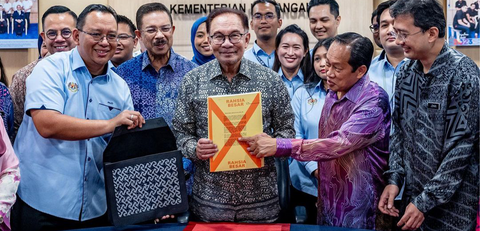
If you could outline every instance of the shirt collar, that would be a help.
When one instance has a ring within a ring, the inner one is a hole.
[[[323,83],[323,80],[320,80],[317,84],[314,89],[314,92],[321,92],[319,91],[327,92],[327,88],[326,90],[325,87]]]
[[[271,54],[267,54],[262,48],[258,46],[257,41],[255,41],[253,45],[253,47],[254,53],[259,54],[260,54],[260,52],[268,56]],[[272,54],[274,52],[273,50]]]
[[[240,75],[245,77],[250,80],[256,77],[252,69],[252,65],[248,65],[249,60],[242,58],[239,71],[238,72],[235,76],[239,76]],[[210,76],[210,80],[220,76],[224,76],[221,70],[220,64],[217,59],[215,59],[211,61],[212,63],[213,68],[210,70],[212,74]],[[262,66],[261,66],[261,68],[266,68]],[[257,65],[256,62],[255,65]]]
[[[436,76],[437,71],[442,69],[443,66],[447,65],[446,60],[448,60],[449,59],[445,57],[448,57],[450,53],[449,47],[447,42],[446,40],[442,48],[432,65],[427,74],[431,74],[435,76]],[[415,60],[413,65],[412,68],[414,72],[421,75],[425,74],[423,71],[423,65],[419,60]]]
[[[177,60],[178,53],[177,55],[173,50],[174,49],[170,49],[170,56],[168,61],[166,65],[163,67],[162,68],[166,67],[170,67],[174,72],[179,70],[176,69],[177,65],[176,66]],[[148,56],[148,51],[146,51],[141,54],[142,56],[142,69],[143,71],[146,67],[151,66],[153,67]]]
[[[291,81],[294,81],[295,78],[299,78],[302,82],[304,81],[304,77],[303,73],[301,69],[299,69],[299,70],[295,76],[293,77]],[[281,67],[280,66],[278,73],[281,77],[287,80],[288,80],[284,75]]]
[[[76,70],[80,68],[84,67],[87,72],[89,72],[89,71],[84,62],[81,56],[78,51],[77,47],[75,47],[75,48],[71,50],[72,64],[72,70]],[[101,77],[105,76],[107,81],[110,79],[111,72],[114,71],[111,69],[115,67],[114,66],[111,62],[112,61],[108,61],[107,66],[107,71],[105,75],[100,75],[96,77]]]

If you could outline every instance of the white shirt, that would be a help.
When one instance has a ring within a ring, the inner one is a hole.
[[[24,0],[23,3],[23,7],[25,12],[30,13],[31,9],[33,5],[32,1],[28,0]]]

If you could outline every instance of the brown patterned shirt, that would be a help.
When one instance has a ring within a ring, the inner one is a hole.
[[[14,109],[14,138],[18,131],[19,127],[23,120],[24,110],[25,97],[26,93],[26,78],[30,75],[34,68],[41,59],[37,59],[26,66],[22,68],[15,73],[12,78],[12,82],[9,88],[10,93],[12,98]]]

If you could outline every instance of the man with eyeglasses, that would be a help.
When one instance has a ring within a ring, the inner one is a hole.
[[[135,32],[138,38],[142,41],[146,48],[146,52],[128,61],[117,67],[116,71],[128,84],[132,93],[134,108],[140,112],[147,119],[163,117],[170,127],[175,108],[175,103],[178,93],[178,89],[185,74],[198,66],[172,50],[175,27],[170,12],[166,6],[160,3],[148,3],[143,5],[137,10],[136,17],[138,29]]]
[[[184,57],[174,52],[172,47],[175,28],[170,12],[166,6],[161,3],[148,3],[141,6],[136,13],[136,22],[138,27],[134,34],[142,41],[146,49],[142,54],[135,57],[117,67],[116,72],[125,79],[131,91],[134,107],[138,111],[147,119],[163,117],[168,125],[171,126],[178,94],[178,89],[185,74],[196,67],[197,65]],[[192,169],[192,164],[190,160],[183,158],[184,169]],[[192,181],[187,179],[187,191],[190,191],[191,187]],[[186,172],[188,175],[192,172]]]
[[[45,58],[37,64],[27,82],[27,90],[24,120],[20,127],[14,149],[20,161],[22,176],[18,191],[18,198],[12,210],[12,230],[60,230],[102,226],[109,225],[106,213],[107,207],[103,171],[103,152],[115,127],[125,125],[130,129],[142,126],[145,121],[139,112],[133,111],[133,105],[129,89],[125,81],[112,70],[113,66],[109,61],[114,54],[117,46],[117,24],[115,10],[100,4],[93,4],[86,7],[78,17],[77,28],[73,28],[71,35],[79,46],[67,52],[58,52]]]
[[[377,205],[382,213],[401,218],[397,225],[404,230],[473,230],[475,226],[479,191],[478,185],[479,179],[479,83],[480,72],[477,66],[470,58],[451,48],[445,40],[446,19],[441,4],[435,0],[399,0],[389,8],[394,21],[394,29],[397,35],[396,43],[402,47],[405,55],[408,59],[398,72],[395,89],[395,103],[392,122],[393,128],[390,144],[389,170],[385,172],[387,184]],[[397,207],[393,203],[404,181],[405,187],[401,205]]]
[[[405,58],[402,47],[396,43],[396,34],[393,27],[394,20],[389,11],[391,5],[392,5],[398,0],[390,0],[380,3],[376,10],[377,11],[376,22],[378,28],[377,31],[381,44],[384,49],[378,56],[373,59],[368,73],[371,81],[375,82],[386,91],[389,97],[390,106],[393,107],[396,76],[401,67],[407,59]]]
[[[375,44],[379,47],[383,49],[382,45],[380,41],[379,34],[379,25],[377,19],[377,9],[376,9],[372,12],[371,19],[371,24],[369,27],[369,28],[372,33],[374,40]]]
[[[177,145],[182,152],[184,156],[192,160],[196,168],[194,176],[193,193],[190,208],[197,220],[204,221],[248,222],[264,223],[277,221],[280,212],[275,165],[273,158],[265,158],[263,168],[253,169],[219,172],[209,172],[209,158],[218,153],[217,145],[208,139],[208,125],[207,96],[237,94],[260,91],[262,95],[263,127],[264,132],[275,137],[294,137],[293,115],[286,87],[275,72],[243,57],[246,48],[250,39],[248,24],[248,18],[244,12],[228,8],[219,8],[212,11],[208,16],[206,23],[209,40],[216,59],[193,70],[185,75],[179,93],[173,125],[177,140]]]
[[[132,21],[124,15],[117,15],[118,29],[118,33],[117,37],[118,41],[116,50],[114,55],[111,60],[112,64],[116,67],[125,62],[133,58],[133,51],[137,44],[138,40],[135,34],[136,28]]]
[[[42,23],[43,29],[40,35],[46,45],[48,52],[47,56],[59,52],[68,51],[72,49],[76,46],[75,42],[72,36],[72,31],[75,27],[77,20],[77,15],[67,7],[57,5],[49,8],[42,16]],[[34,68],[41,59],[38,59],[17,71],[12,78],[12,82],[9,88],[12,97],[14,108],[14,136],[15,136],[23,120],[24,112],[24,106],[26,91],[26,78],[30,75]]]
[[[244,55],[245,58],[271,69],[273,65],[275,57],[275,40],[278,30],[282,24],[282,20],[280,17],[280,7],[275,0],[257,0],[252,3],[251,13],[252,17],[250,24],[256,35],[256,40],[251,48],[246,51]]]

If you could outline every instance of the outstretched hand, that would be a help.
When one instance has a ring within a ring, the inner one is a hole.
[[[240,143],[241,142],[246,142],[249,146],[248,150],[250,154],[254,155],[258,158],[268,157],[271,156],[275,155],[276,151],[277,151],[276,140],[275,138],[271,138],[268,134],[262,133],[254,136],[248,137],[243,137],[239,138]]]

